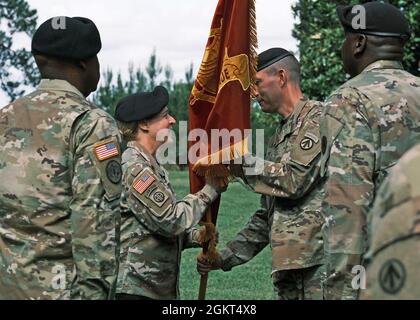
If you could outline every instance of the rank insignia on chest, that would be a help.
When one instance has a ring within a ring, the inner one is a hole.
[[[95,154],[99,161],[107,160],[108,159],[119,155],[119,152],[117,147],[115,143],[111,142],[107,143],[104,143],[95,147],[94,150]]]
[[[157,179],[147,172],[144,172],[140,177],[134,181],[133,186],[136,191],[141,194],[143,194],[146,189]]]

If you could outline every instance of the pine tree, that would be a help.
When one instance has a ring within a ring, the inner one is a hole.
[[[30,37],[35,33],[38,16],[36,9],[31,9],[25,0],[0,0],[0,24],[1,28],[0,33],[0,88],[13,100],[25,93],[25,86],[35,86],[38,82],[40,77],[31,53],[27,50],[23,48],[15,49],[13,45],[14,36],[20,33],[23,33]]]

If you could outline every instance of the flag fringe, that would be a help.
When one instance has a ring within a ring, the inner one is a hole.
[[[211,154],[200,159],[193,165],[192,169],[197,175],[202,176],[209,176],[219,178],[226,178],[224,182],[228,182],[227,178],[230,176],[229,171],[223,163],[228,161],[229,162],[235,159],[240,158],[248,154],[249,154],[248,143],[248,137],[244,137],[246,138],[234,144],[219,150]]]
[[[255,0],[250,0],[250,70],[251,92],[251,97],[255,97],[256,93],[256,86],[255,84],[258,60],[258,56],[257,52],[258,46],[257,34],[256,15],[256,11]]]

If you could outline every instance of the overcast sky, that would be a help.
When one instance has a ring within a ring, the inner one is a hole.
[[[175,79],[182,79],[186,70],[192,61],[195,74],[200,64],[209,32],[210,26],[218,0],[121,0],[117,1],[101,0],[27,0],[30,6],[38,10],[38,25],[52,16],[84,16],[93,20],[100,31],[103,46],[99,56],[102,72],[108,67],[116,71],[127,72],[129,62],[144,69],[154,48],[162,66],[169,64],[173,70]],[[294,21],[291,9],[293,0],[256,0],[259,52],[277,45],[293,51],[297,50],[295,39],[291,35]],[[26,37],[20,37],[15,41],[18,46],[30,47],[30,39]],[[5,105],[8,100],[0,93],[0,106]]]

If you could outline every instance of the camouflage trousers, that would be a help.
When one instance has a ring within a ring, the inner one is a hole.
[[[297,269],[277,271],[273,275],[273,282],[276,299],[281,300],[323,300],[324,296],[322,284],[326,276],[326,269],[325,265],[318,265],[302,269]]]
[[[117,293],[115,299],[116,300],[154,300],[148,297],[137,295],[127,294],[121,293]]]
[[[327,276],[323,284],[324,290],[324,296],[326,300],[356,300],[358,296],[359,291],[357,288],[353,288],[353,281],[357,286],[357,273],[352,273],[353,267],[361,265],[361,255],[357,254],[332,253],[326,255],[326,266]]]

